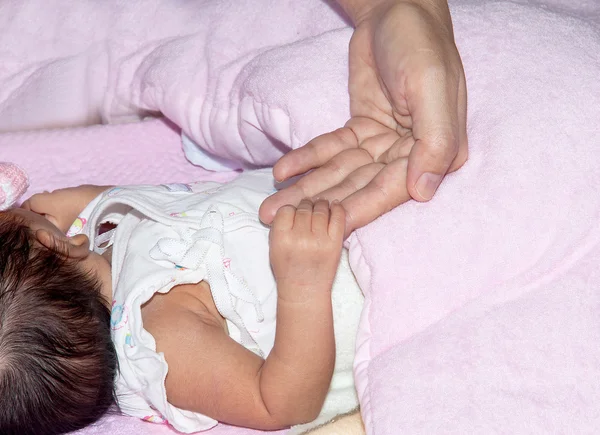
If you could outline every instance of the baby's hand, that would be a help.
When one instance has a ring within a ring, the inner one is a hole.
[[[74,221],[78,216],[91,201],[110,186],[104,186],[82,185],[82,186],[59,189],[52,192],[45,192],[34,195],[24,202],[21,207],[38,214],[43,215],[58,228],[62,231],[66,233]]]
[[[297,302],[302,302],[310,299],[311,295],[322,294],[331,290],[340,258],[345,227],[345,210],[339,203],[333,203],[330,208],[327,200],[318,200],[314,203],[310,200],[304,198],[296,208],[288,204],[280,208],[275,216],[270,233],[270,258],[280,297]]]

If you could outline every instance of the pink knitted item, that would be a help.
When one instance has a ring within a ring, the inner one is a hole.
[[[18,166],[14,164],[5,162],[0,162],[0,210],[5,210],[14,205],[19,198],[24,194],[29,186],[29,180],[27,174]]]

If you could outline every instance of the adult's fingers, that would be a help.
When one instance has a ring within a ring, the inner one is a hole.
[[[407,95],[409,107],[413,121],[413,132],[415,143],[411,150],[408,160],[407,185],[410,196],[419,201],[428,201],[433,197],[440,183],[458,154],[460,135],[458,104],[459,76],[446,68],[435,56],[427,57],[420,68],[414,71],[422,77],[411,78],[414,83],[407,91]]]
[[[337,240],[342,240],[344,236],[345,232],[345,209],[341,204],[336,201],[334,201],[331,206],[330,218],[329,225],[329,235],[332,239]]]
[[[382,163],[370,163],[356,169],[338,184],[322,192],[318,196],[318,198],[323,198],[330,201],[337,200],[342,201],[351,195],[368,185],[373,179],[386,165]]]
[[[317,196],[322,192],[334,186],[343,180],[357,168],[373,161],[367,151],[357,148],[353,148],[342,151],[320,167],[308,174],[304,176],[294,184],[274,194],[266,199],[261,205],[259,212],[260,220],[266,224],[270,224],[275,214],[280,207],[286,204],[297,205],[302,198],[309,198]]]
[[[467,122],[467,89],[466,80],[463,72],[459,86],[458,102],[459,136],[459,147],[457,155],[451,165],[448,172],[454,172],[464,165],[468,158],[468,145]]]
[[[320,167],[336,155],[348,148],[356,148],[358,145],[356,137],[350,128],[344,127],[329,133],[324,134],[315,138],[300,148],[291,151],[284,155],[274,166],[273,173],[276,180],[280,181],[284,181],[290,178],[304,173],[314,168]]]
[[[381,170],[377,174],[365,187],[346,198],[342,203],[346,211],[346,220],[345,237],[347,237],[352,231],[365,225],[397,206],[411,199],[406,185],[407,165],[407,159],[399,159],[389,163]]]

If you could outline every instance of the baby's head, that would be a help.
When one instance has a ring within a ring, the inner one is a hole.
[[[96,421],[115,403],[114,382],[117,370],[117,357],[110,333],[110,311],[103,290],[105,279],[96,272],[106,266],[97,264],[104,259],[91,258],[85,236],[72,241],[63,236],[58,229],[39,220],[45,218],[25,210],[13,210],[0,213],[0,404],[0,433],[8,435],[57,434],[79,429]]]

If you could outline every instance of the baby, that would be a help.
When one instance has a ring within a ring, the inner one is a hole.
[[[278,211],[270,230],[258,221],[258,207],[274,191],[271,170],[247,172],[228,184],[207,182],[156,186],[107,187],[82,186],[32,196],[23,206],[0,214],[0,403],[0,427],[1,434],[58,434],[81,428],[99,419],[117,401],[120,411],[152,422],[169,424],[184,434],[209,429],[219,421],[239,426],[269,430],[310,423],[305,429],[358,406],[352,376],[355,336],[363,299],[342,248],[345,217],[344,209],[335,202],[303,200],[298,207],[284,206]]]

